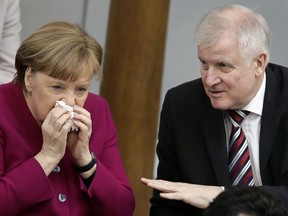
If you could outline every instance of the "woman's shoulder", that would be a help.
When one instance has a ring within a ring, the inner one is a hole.
[[[26,112],[27,107],[23,93],[20,87],[16,84],[10,83],[6,83],[8,84],[1,84],[0,87],[0,95],[1,107],[0,118],[3,123],[3,119],[10,119],[10,120],[19,118],[22,119],[23,112]]]
[[[7,100],[15,100],[17,97],[17,99],[22,95],[23,95],[21,88],[18,85],[11,82],[9,83],[1,84],[0,87],[0,94],[1,102],[3,102]]]
[[[99,111],[97,112],[106,110],[109,106],[107,100],[102,96],[98,95],[94,93],[89,93],[85,103],[84,106],[88,111],[96,110]]]
[[[96,104],[94,103],[99,104],[107,103],[107,101],[104,97],[91,92],[88,95],[87,99],[85,103],[85,105]]]

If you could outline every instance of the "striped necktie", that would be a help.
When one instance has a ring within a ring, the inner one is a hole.
[[[249,154],[248,145],[246,138],[242,129],[241,124],[244,119],[249,113],[248,111],[235,110],[229,110],[228,112],[231,119],[232,124],[232,128],[229,146],[229,170],[233,186],[234,185],[245,185],[254,186],[254,181],[252,171],[250,158]]]

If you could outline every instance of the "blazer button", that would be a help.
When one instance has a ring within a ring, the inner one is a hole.
[[[58,200],[61,202],[65,202],[66,200],[67,199],[65,194],[61,193],[58,195]]]
[[[59,173],[61,170],[60,165],[59,167],[58,165],[54,167],[52,171],[54,173]]]

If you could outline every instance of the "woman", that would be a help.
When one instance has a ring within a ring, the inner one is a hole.
[[[133,214],[134,206],[134,196],[123,167],[117,147],[117,134],[108,105],[105,99],[89,92],[92,80],[95,75],[99,77],[102,57],[102,49],[95,39],[85,33],[79,26],[64,22],[55,22],[43,26],[22,42],[16,56],[16,64],[17,73],[13,82],[0,86],[0,99],[2,107],[0,114],[0,215],[67,215],[128,216]],[[73,108],[73,112],[64,108],[62,103]],[[79,130],[71,130],[72,126]]]

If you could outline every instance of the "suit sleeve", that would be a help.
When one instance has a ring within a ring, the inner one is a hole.
[[[263,184],[262,188],[268,192],[272,194],[285,205],[288,210],[288,156],[287,158],[288,152],[288,111],[286,107],[281,116],[281,120],[279,124],[279,127],[277,131],[277,135],[274,142],[273,147],[270,153],[270,157],[268,162],[262,174],[262,178]]]
[[[157,154],[159,161],[157,172],[157,179],[159,179],[177,182],[177,181],[181,181],[179,171],[180,170],[177,163],[175,144],[175,139],[174,139],[172,122],[170,108],[170,95],[170,91],[168,91],[165,97],[160,117],[160,124],[159,128],[157,150]],[[179,201],[173,201],[165,199],[160,198],[158,190],[153,190],[153,195],[150,201],[151,201],[150,215],[153,216],[175,216],[173,215],[185,216],[194,211],[198,211],[198,210],[189,205]]]

